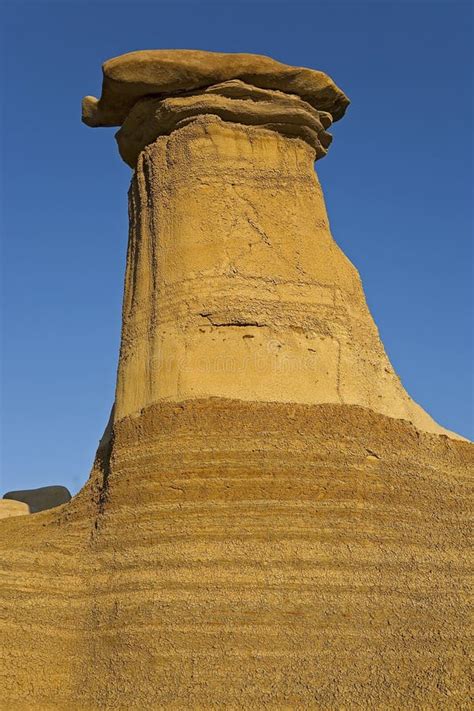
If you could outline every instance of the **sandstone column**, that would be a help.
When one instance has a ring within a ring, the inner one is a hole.
[[[115,404],[115,421],[159,401],[214,397],[264,402],[357,404],[392,417],[405,419],[428,431],[444,432],[405,392],[386,355],[367,307],[358,273],[333,240],[313,161],[324,156],[332,139],[325,129],[344,112],[348,100],[326,75],[313,70],[289,68],[265,57],[260,63],[248,55],[218,55],[202,52],[135,52],[105,63],[102,99],[84,99],[84,120],[91,125],[121,124],[117,137],[121,155],[134,170],[130,192],[130,233],[124,296],[122,337]]]
[[[313,161],[327,152],[329,123],[341,117],[348,100],[324,73],[282,65],[264,57],[185,51],[136,52],[105,63],[102,98],[84,101],[84,120],[91,125],[117,125],[120,153],[135,170],[130,193],[130,229],[116,402],[86,485],[68,504],[35,514],[0,521],[0,603],[2,626],[0,708],[80,711],[234,709],[468,709],[469,521],[467,506],[472,481],[473,445],[446,435],[405,393],[388,361],[365,302],[358,274],[332,239]]]

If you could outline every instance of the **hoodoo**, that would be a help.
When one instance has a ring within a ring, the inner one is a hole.
[[[329,126],[343,115],[349,100],[325,73],[287,66],[264,56],[183,50],[136,51],[105,62],[102,97],[83,99],[83,121],[90,126],[119,126],[117,140],[121,156],[134,169],[129,196],[130,220],[121,341],[115,401],[88,483],[69,503],[48,512],[5,519],[0,525],[0,545],[5,563],[2,589],[6,678],[2,690],[5,708],[84,709],[202,709],[467,708],[467,529],[465,503],[472,464],[472,446],[441,427],[409,397],[392,368],[366,303],[358,272],[332,239],[314,161],[326,155],[331,141]]]
[[[332,139],[326,129],[343,114],[349,100],[325,73],[288,67],[266,57],[217,54],[199,51],[140,51],[118,57],[105,64],[102,97],[83,99],[83,121],[92,126],[122,125],[116,136],[122,158],[135,169],[130,191],[130,235],[125,284],[122,339],[114,414],[115,422],[157,402],[216,397],[258,402],[329,403],[360,405],[389,416],[408,420],[425,431],[444,432],[405,392],[386,355],[364,297],[358,273],[331,237],[322,191],[314,169],[314,160],[325,156]]]

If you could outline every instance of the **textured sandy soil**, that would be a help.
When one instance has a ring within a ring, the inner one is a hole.
[[[3,669],[2,707],[6,709],[341,709],[468,709],[467,660],[468,475],[473,463],[473,445],[417,431],[412,425],[355,406],[263,404],[213,399],[178,404],[162,403],[121,421],[103,442],[89,483],[70,503],[57,510],[1,522]]]

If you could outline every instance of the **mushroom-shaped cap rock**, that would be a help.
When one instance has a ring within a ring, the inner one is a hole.
[[[196,50],[143,50],[128,53],[106,61],[103,66],[103,85],[100,99],[88,96],[83,99],[83,121],[90,126],[120,126],[137,101],[143,97],[152,95],[163,98],[201,89],[228,80],[237,79],[259,88],[275,90],[297,95],[316,109],[330,113],[335,121],[342,117],[349,102],[346,96],[325,73],[311,69],[289,66],[266,56],[240,53],[221,53]]]

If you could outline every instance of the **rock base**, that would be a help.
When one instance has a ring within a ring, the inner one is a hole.
[[[102,443],[88,484],[71,502],[57,509],[0,523],[0,550],[4,567],[1,597],[4,624],[2,709],[194,709],[467,708],[467,592],[468,532],[466,510],[468,479],[474,457],[472,444],[420,432],[411,425],[356,406],[268,404],[212,399],[191,402],[158,404],[120,422]]]

